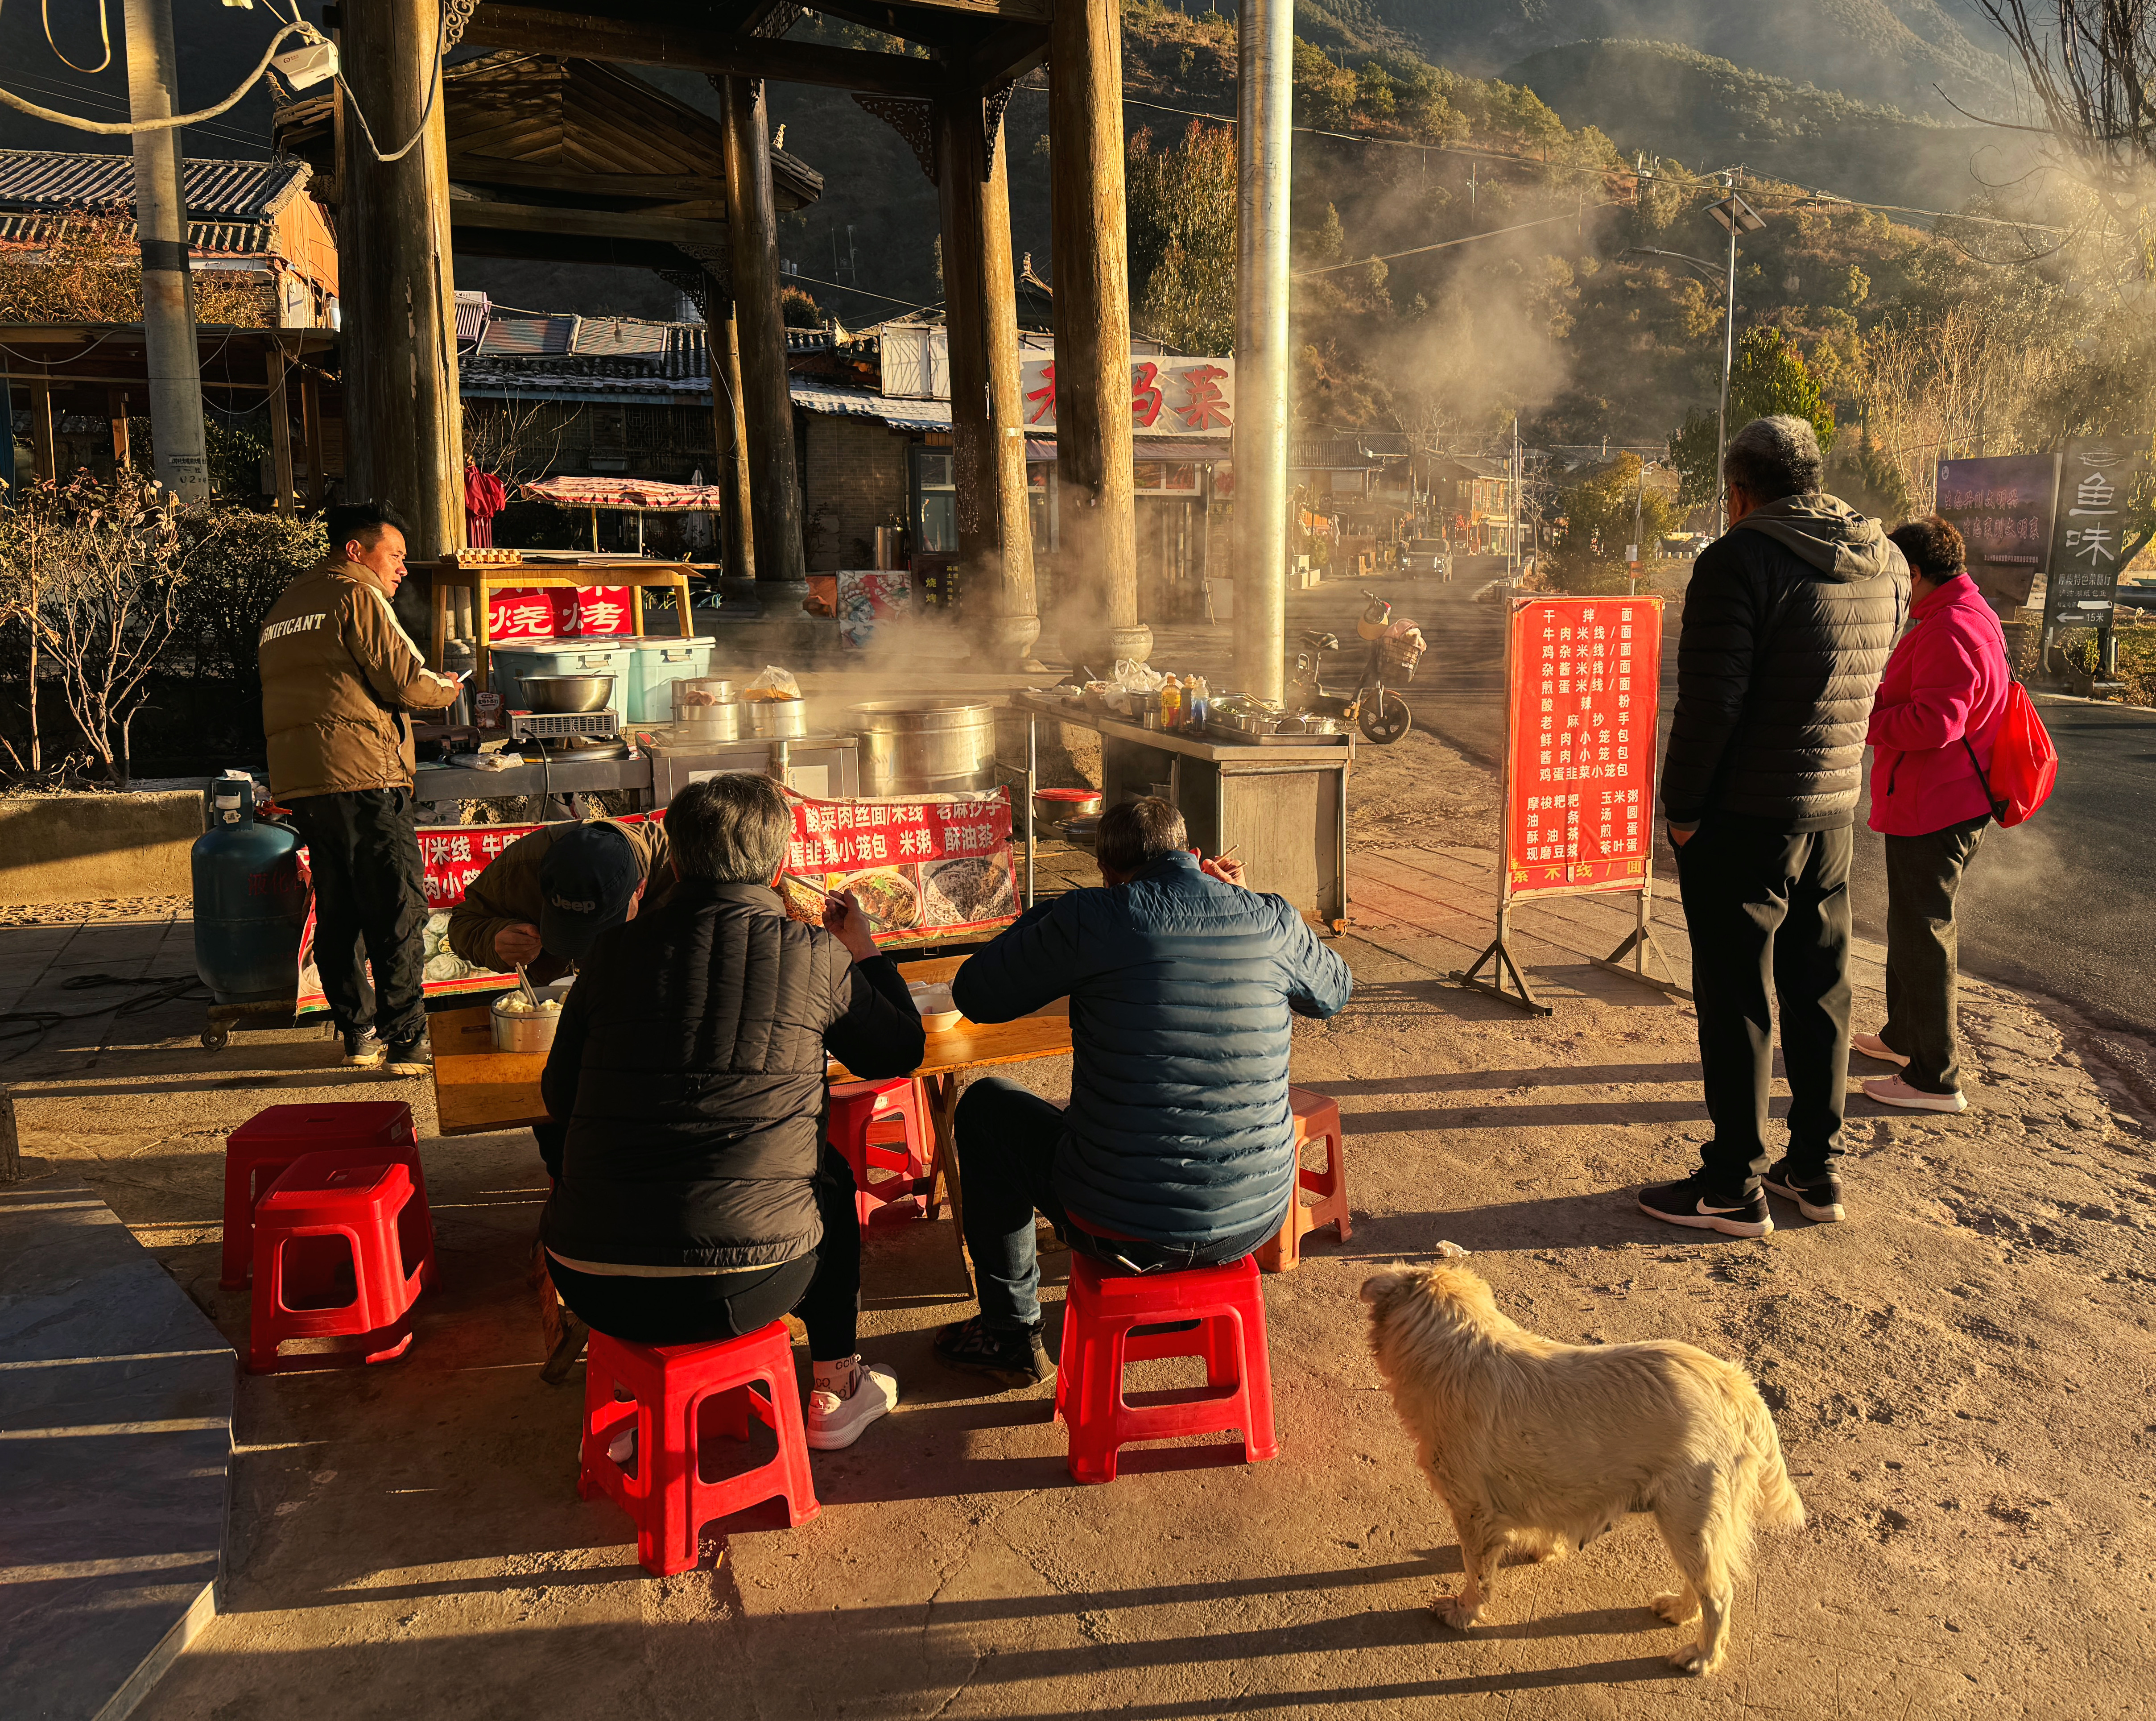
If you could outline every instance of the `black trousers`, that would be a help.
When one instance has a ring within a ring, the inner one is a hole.
[[[1911,1087],[1934,1093],[1958,1092],[1960,1085],[1955,1028],[1958,939],[1954,908],[1958,886],[1990,820],[1987,814],[1925,835],[1884,837],[1889,896],[1887,974],[1887,1020],[1881,1036],[1891,1049],[1911,1060],[1902,1076]]]
[[[860,1247],[855,1184],[849,1165],[826,1144],[819,1163],[815,1193],[823,1228],[822,1240],[814,1251],[764,1272],[652,1278],[581,1272],[549,1256],[548,1271],[564,1302],[591,1328],[629,1343],[662,1345],[715,1343],[748,1335],[791,1311],[807,1327],[812,1361],[835,1361],[855,1355],[860,1282]]]
[[[1681,897],[1688,923],[1705,1096],[1714,1137],[1701,1148],[1704,1173],[1718,1192],[1751,1195],[1770,1161],[1766,1139],[1774,1039],[1769,993],[1779,1004],[1784,1069],[1791,1092],[1788,1151],[1793,1175],[1809,1179],[1831,1170],[1841,1148],[1849,1051],[1851,908],[1847,892],[1854,836],[1850,825],[1818,832],[1791,832],[1764,820],[1712,813],[1677,853]]]
[[[1133,1274],[1175,1271],[1241,1260],[1278,1233],[1279,1220],[1255,1234],[1186,1245],[1099,1237],[1075,1225],[1053,1189],[1053,1164],[1066,1126],[1062,1109],[1008,1078],[988,1076],[974,1081],[961,1098],[952,1119],[964,1197],[965,1237],[974,1261],[982,1319],[991,1328],[1030,1327],[1040,1320],[1034,1215],[1039,1210],[1073,1249],[1093,1256],[1111,1272]]]
[[[388,1043],[418,1039],[425,1030],[422,983],[424,959],[423,933],[429,914],[411,793],[403,789],[374,789],[299,798],[290,803],[291,820],[308,846],[316,899],[315,956],[325,994],[339,1030],[373,1029]]]

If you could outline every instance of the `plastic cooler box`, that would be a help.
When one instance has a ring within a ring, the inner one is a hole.
[[[637,636],[624,642],[632,648],[633,660],[623,694],[627,704],[623,716],[627,722],[662,723],[672,722],[671,686],[678,681],[708,676],[714,636],[667,637]]]
[[[613,691],[606,706],[627,721],[634,716],[623,702],[632,696],[635,654],[632,638],[624,635],[611,642],[602,637],[543,640],[513,640],[495,643],[491,648],[490,683],[511,710],[531,708],[520,682],[525,676],[612,674],[615,678]]]

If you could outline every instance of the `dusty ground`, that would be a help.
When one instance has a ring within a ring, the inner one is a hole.
[[[867,1716],[1666,1714],[2123,1716],[2145,1709],[2156,1552],[2148,1291],[2156,1186],[2148,1127],[2037,1008],[1989,986],[1964,998],[1974,1110],[1951,1121],[1851,1107],[1851,1224],[1815,1228],[1784,1207],[1766,1242],[1704,1241],[1639,1215],[1635,1185],[1685,1169],[1704,1130],[1688,1008],[1588,966],[1629,924],[1615,905],[1577,901],[1526,912],[1521,955],[1558,1014],[1535,1020],[1442,983],[1488,935],[1487,785],[1414,737],[1358,773],[1353,1005],[1334,1024],[1298,1030],[1295,1076],[1341,1102],[1357,1219],[1350,1243],[1314,1238],[1299,1271],[1266,1282],[1282,1456],[1253,1467],[1216,1443],[1141,1453],[1109,1487],[1071,1485],[1045,1394],[988,1395],[934,1364],[928,1341],[957,1303],[949,1224],[877,1225],[868,1239],[866,1351],[899,1372],[906,1403],[851,1451],[814,1460],[822,1517],[789,1533],[769,1508],[730,1524],[695,1573],[654,1582],[635,1566],[623,1518],[572,1487],[581,1384],[546,1388],[521,1276],[543,1179],[524,1134],[424,1143],[445,1271],[406,1359],[374,1370],[245,1379],[226,1611],[137,1712],[153,1721],[479,1716]],[[1456,1580],[1458,1554],[1367,1360],[1355,1289],[1373,1265],[1424,1256],[1440,1238],[1462,1243],[1516,1318],[1569,1343],[1676,1336],[1744,1361],[1763,1384],[1813,1522],[1765,1544],[1739,1605],[1730,1668],[1711,1682],[1678,1678],[1662,1659],[1681,1638],[1645,1610],[1667,1561],[1640,1518],[1568,1562],[1507,1570],[1486,1626],[1451,1632],[1424,1605]],[[235,1341],[246,1306],[214,1282],[221,1133],[273,1099],[395,1091],[433,1128],[427,1084],[342,1077],[320,1036],[242,1031],[215,1057],[194,1045],[195,1006],[69,1023],[10,1064],[28,1152],[85,1174]],[[178,940],[157,922],[0,931],[0,973],[42,1004],[71,973],[170,973]],[[1879,1011],[1879,951],[1859,958],[1859,1021]],[[1684,963],[1674,904],[1659,905],[1663,946]],[[1068,1067],[1040,1065],[1030,1079],[1059,1092]]]

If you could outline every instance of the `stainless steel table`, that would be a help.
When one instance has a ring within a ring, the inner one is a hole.
[[[1091,730],[1102,736],[1103,806],[1148,794],[1160,793],[1183,813],[1192,843],[1208,855],[1234,850],[1252,888],[1276,893],[1334,930],[1343,929],[1346,918],[1347,784],[1356,745],[1353,735],[1294,742],[1240,743],[1183,732],[1147,729],[1140,724],[1088,711],[1075,702],[1050,701],[1021,693],[1010,696],[1010,709],[1025,715],[1028,728],[1022,827],[1027,847],[1024,897],[1034,901],[1034,794],[1038,780],[1038,724],[1047,720]]]

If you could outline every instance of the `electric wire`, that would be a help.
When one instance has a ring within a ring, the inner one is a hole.
[[[94,75],[105,70],[112,63],[113,51],[109,24],[109,0],[99,0],[99,18],[104,58],[96,67],[86,67],[74,64],[58,46],[53,37],[49,16],[50,0],[40,0],[42,18],[45,39],[56,57],[72,69],[87,75]]]
[[[0,1013],[0,1042],[17,1039],[23,1042],[0,1051],[0,1061],[10,1061],[35,1049],[54,1029],[70,1021],[81,1020],[110,1014],[118,1016],[134,1015],[208,989],[198,976],[191,974],[132,979],[101,973],[75,976],[61,983],[63,990],[79,991],[109,986],[147,986],[152,989],[139,993],[117,1004],[104,1004],[85,1010],[30,1009]]]

